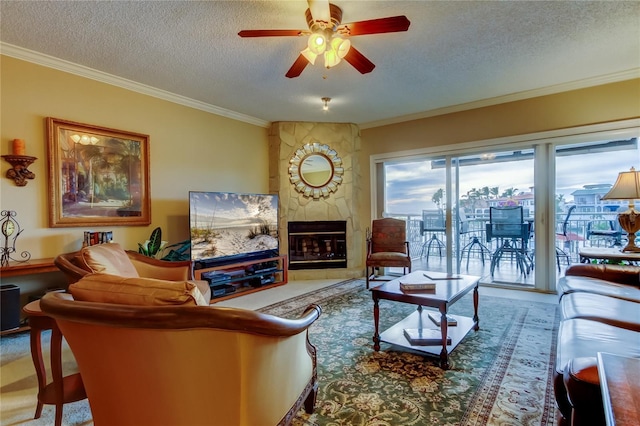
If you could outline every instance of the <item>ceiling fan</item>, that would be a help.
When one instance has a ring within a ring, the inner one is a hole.
[[[242,30],[237,34],[242,37],[308,36],[307,46],[300,54],[286,74],[288,78],[298,77],[309,63],[314,64],[317,57],[323,55],[325,68],[330,68],[337,65],[343,58],[362,74],[370,73],[376,66],[353,46],[348,38],[354,36],[385,33],[407,31],[411,22],[403,15],[342,24],[342,9],[326,0],[308,0],[309,7],[305,13],[309,30]]]

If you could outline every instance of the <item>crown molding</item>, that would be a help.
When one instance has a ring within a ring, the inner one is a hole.
[[[453,113],[522,100],[569,91],[640,78],[640,67],[625,71],[576,81],[516,93],[455,105],[403,116],[364,123],[359,124],[360,129],[365,129],[378,127]]]
[[[0,54],[83,77],[167,101],[250,124],[266,128],[270,127],[270,122],[219,107],[136,82],[64,60],[9,44],[0,42]]]

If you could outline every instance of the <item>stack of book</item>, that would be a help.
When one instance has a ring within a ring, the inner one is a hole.
[[[419,346],[440,345],[442,344],[442,339],[441,330],[437,329],[419,328],[413,329],[404,329],[403,331],[405,336],[411,345]],[[447,345],[451,345],[451,338],[447,335]]]
[[[401,291],[406,292],[435,292],[436,287],[436,283],[430,280],[417,279],[410,277],[406,277],[400,281],[399,286]]]
[[[428,312],[428,315],[430,319],[433,323],[439,327],[441,324],[441,314],[438,312]],[[448,315],[446,316],[447,320],[447,325],[450,326],[457,326],[457,321],[454,316]]]

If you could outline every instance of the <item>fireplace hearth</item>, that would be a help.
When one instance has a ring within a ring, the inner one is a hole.
[[[303,222],[288,222],[289,253],[289,270],[312,269],[341,268],[347,268],[346,221],[305,221]]]

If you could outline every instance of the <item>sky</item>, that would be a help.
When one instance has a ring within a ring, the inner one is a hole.
[[[387,165],[385,169],[387,198],[385,209],[388,213],[403,214],[411,213],[420,214],[423,209],[430,209],[436,206],[431,200],[437,190],[445,187],[445,168],[431,169],[431,161],[416,161],[399,164]],[[633,167],[640,170],[640,155],[638,150],[633,151],[627,150],[556,157],[556,193],[564,195],[565,203],[574,199],[571,193],[590,184],[614,184],[620,171],[626,171]],[[533,159],[498,163],[492,163],[464,166],[460,168],[460,195],[466,194],[471,188],[498,187],[500,193],[509,188],[516,188],[520,192],[529,192],[533,186]]]

